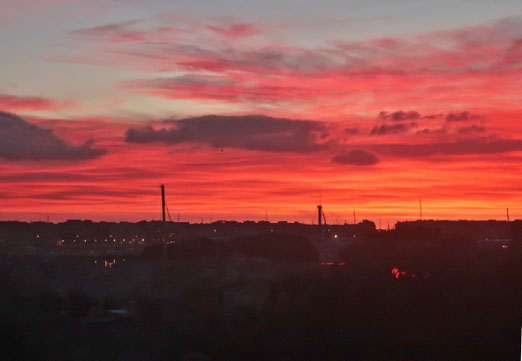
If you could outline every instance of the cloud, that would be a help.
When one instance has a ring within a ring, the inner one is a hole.
[[[115,30],[108,25],[82,32],[82,42],[76,42],[74,46],[81,46],[73,56],[58,56],[54,59],[77,62],[82,61],[149,71],[153,74],[171,72],[182,76],[162,79],[144,79],[123,85],[128,89],[170,99],[205,100],[280,106],[283,111],[290,104],[300,107],[301,114],[326,115],[339,114],[339,109],[346,110],[345,104],[352,103],[351,112],[369,111],[360,99],[374,99],[375,109],[384,109],[389,104],[413,104],[419,101],[431,109],[441,109],[449,103],[468,109],[486,94],[497,94],[498,101],[515,105],[521,82],[519,62],[521,45],[519,39],[522,22],[519,18],[489,23],[479,26],[404,38],[365,39],[357,42],[326,41],[322,46],[310,47],[299,46],[271,33],[273,27],[261,24],[254,25],[263,32],[256,41],[232,41],[228,36],[215,36],[216,33],[244,34],[250,31],[252,25],[225,21],[217,24],[202,24],[195,20],[176,36],[166,37],[157,34],[151,20],[140,23],[141,30],[135,30],[135,25],[126,25],[123,30],[140,31],[146,41],[127,42],[111,41]],[[418,111],[399,111],[381,114],[391,119],[417,120]],[[115,38],[134,38],[133,32],[128,36],[124,34]],[[510,78],[509,87],[503,80]],[[107,34],[101,38],[96,33]],[[326,111],[323,104],[329,105]]]
[[[447,113],[446,120],[448,122],[462,122],[470,120],[474,120],[481,119],[482,117],[478,115],[474,115],[467,111],[463,111],[465,112],[452,112],[448,114]]]
[[[432,120],[433,119],[437,119],[443,117],[443,114],[428,114],[430,115],[426,115],[422,116],[422,119],[428,119]]]
[[[207,30],[208,29],[221,35],[227,37],[233,37],[231,38],[240,37],[245,37],[254,35],[260,33],[260,30],[255,27],[254,25],[245,23],[233,23],[228,25],[220,26],[207,26]]]
[[[32,124],[13,114],[0,111],[0,157],[10,160],[66,160],[70,161],[97,158],[105,154],[107,150],[95,148],[92,148],[92,141],[88,141],[82,145],[76,146],[66,141],[54,134],[52,130],[42,128],[36,125]]]
[[[129,27],[139,22],[138,20],[123,21],[125,22],[114,23],[75,30],[70,33],[71,35],[80,36],[93,39],[103,39],[109,42],[133,42],[146,40],[143,32],[129,29]]]
[[[439,74],[483,70],[496,68],[500,65],[517,66],[520,46],[519,35],[522,25],[520,19],[503,20],[493,23],[443,32],[434,32],[411,38],[382,38],[353,42],[332,41],[326,46],[313,49],[286,45],[284,41],[278,42],[267,42],[267,46],[259,47],[259,44],[240,44],[225,46],[213,37],[199,31],[199,26],[184,32],[184,37],[171,39],[159,47],[151,47],[147,44],[128,50],[127,55],[140,55],[132,60],[152,60],[165,59],[165,64],[170,64],[172,70],[179,70],[178,66],[188,63],[193,64],[195,70],[211,70],[218,62],[224,71],[259,71],[310,70],[314,73],[337,71],[348,75],[354,71],[374,71],[378,74],[388,73],[413,74],[424,72]],[[269,29],[243,23],[225,22],[221,25],[208,25],[203,28],[213,32],[228,35],[247,35],[257,31],[266,33]],[[134,24],[126,22],[79,30],[75,34],[90,36],[99,34],[110,35],[115,31],[126,30]],[[476,38],[477,33],[488,35]],[[507,26],[512,30],[506,31]]]
[[[444,128],[433,128],[435,129],[429,128],[418,130],[416,134],[421,135],[442,135],[446,134],[446,129]]]
[[[265,104],[286,103],[290,101],[299,101],[316,98],[326,93],[321,89],[312,87],[303,90],[298,84],[285,84],[280,80],[267,78],[263,79],[254,76],[250,82],[247,78],[251,75],[242,74],[239,78],[216,75],[187,74],[178,76],[145,80],[129,81],[122,83],[122,87],[139,92],[169,99],[191,99],[206,100],[230,103],[236,103],[247,102],[255,104]]]
[[[395,134],[407,132],[410,128],[415,127],[417,127],[417,123],[413,122],[412,122],[408,124],[403,123],[388,125],[389,124],[385,124],[378,126],[376,126],[371,130],[370,135],[380,135]]]
[[[385,111],[381,111],[379,114],[378,118],[381,120],[401,121],[412,120],[416,120],[421,118],[421,114],[416,111],[410,111],[406,112],[401,110],[402,111],[397,111],[390,113]]]
[[[328,136],[327,128],[324,123],[305,120],[297,120],[282,118],[276,118],[260,115],[230,116],[207,115],[205,116],[168,121],[171,126],[167,128],[155,129],[149,126],[140,128],[129,128],[126,133],[126,141],[132,143],[153,143],[176,144],[182,143],[203,144],[218,148],[223,148],[227,147],[253,150],[277,152],[290,152],[305,153],[319,151],[327,148],[330,144],[318,141]]]
[[[485,127],[472,124],[471,126],[463,127],[458,128],[457,132],[460,134],[480,133],[484,133],[486,129],[485,128]]]
[[[358,128],[345,128],[344,131],[345,134],[355,135],[360,133],[358,132],[360,132]]]
[[[267,98],[276,96],[277,92],[264,91],[258,88],[253,91],[257,94],[252,98],[252,90],[245,85],[223,77],[207,75],[191,75],[187,74],[168,78],[160,78],[148,80],[132,81],[124,83],[122,87],[133,89],[145,93],[163,97],[170,99],[194,99],[214,100],[234,103],[245,99],[260,100],[266,95]]]
[[[5,94],[0,94],[0,111],[28,111],[51,110],[59,110],[73,106],[73,102],[59,102],[48,99],[47,98],[30,96],[20,96]]]
[[[368,166],[377,164],[379,161],[378,157],[374,154],[363,149],[356,149],[335,156],[332,158],[332,162],[342,164],[346,164],[362,166]]]
[[[69,33],[72,36],[89,40],[100,41],[107,43],[117,44],[142,43],[156,43],[161,44],[176,39],[179,34],[184,33],[183,29],[168,26],[164,27],[156,27],[144,30],[135,27],[144,21],[142,20],[130,20],[126,21],[113,23],[75,30]]]
[[[480,138],[467,138],[454,141],[416,144],[381,144],[373,146],[374,150],[381,154],[385,154],[402,157],[410,158],[427,157],[440,154],[441,155],[496,154],[522,150],[522,139],[507,139],[488,137]]]

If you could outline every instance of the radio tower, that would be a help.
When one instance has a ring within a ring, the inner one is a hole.
[[[166,210],[165,193],[165,185],[163,184],[160,185],[161,190],[162,204],[162,221],[165,222],[166,220]]]
[[[323,223],[323,219],[325,225],[326,223],[325,215],[324,214],[322,205],[317,205],[318,217],[318,224],[320,227]]]
[[[161,190],[162,204],[162,222],[163,234],[162,238],[163,254],[163,258],[165,261],[167,257],[166,242],[166,212],[165,191],[165,186],[166,185],[162,184],[160,186]]]
[[[423,200],[419,199],[419,210],[420,220],[422,220],[422,201]]]

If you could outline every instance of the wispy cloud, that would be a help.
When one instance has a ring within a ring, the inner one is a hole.
[[[221,35],[227,37],[231,38],[242,37],[246,37],[261,33],[261,31],[252,24],[244,23],[229,23],[231,24],[215,25],[208,25],[206,28]]]
[[[163,37],[158,31],[160,26],[141,23],[108,24],[93,28],[77,30],[74,34],[89,42],[83,61],[98,63],[103,54],[103,63],[115,66],[126,66],[148,71],[175,72],[169,75],[123,82],[122,86],[129,90],[169,99],[189,99],[200,101],[243,103],[251,107],[267,105],[278,108],[282,113],[290,104],[300,113],[310,112],[326,114],[321,104],[328,104],[332,116],[339,113],[348,102],[357,106],[364,99],[371,99],[375,108],[386,109],[391,104],[417,104],[434,109],[453,103],[471,107],[486,93],[492,93],[504,103],[513,103],[517,87],[522,85],[521,71],[518,64],[520,49],[518,35],[522,29],[522,20],[514,18],[473,27],[430,33],[416,37],[371,39],[357,42],[334,39],[321,47],[307,48],[265,36],[271,30],[262,25],[232,21],[213,24],[180,25],[179,31]],[[383,120],[402,121],[418,120],[423,109],[382,112],[380,116]],[[498,80],[504,77],[512,79],[508,88]],[[438,118],[437,114],[431,112],[423,115],[422,119]],[[255,41],[240,41],[253,34],[257,36]],[[80,52],[73,60],[78,62],[81,56]]]
[[[0,93],[0,110],[17,112],[18,111],[31,111],[54,110],[62,110],[68,108],[74,107],[75,103],[71,101],[64,101],[66,102],[57,101],[42,97],[34,96],[20,96]]]
[[[428,157],[436,155],[445,155],[449,156],[456,155],[474,155],[497,154],[522,150],[522,139],[509,139],[490,137],[481,137],[479,138],[467,138],[450,141],[435,142],[431,143],[407,144],[381,144],[373,146],[374,150],[381,154],[410,158],[415,158]]]

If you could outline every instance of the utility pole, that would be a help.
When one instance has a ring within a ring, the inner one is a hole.
[[[161,190],[162,204],[162,231],[163,235],[162,236],[163,256],[164,262],[167,258],[166,239],[166,212],[165,191],[165,186],[166,185],[162,184],[160,186]]]
[[[162,204],[162,221],[165,222],[166,220],[166,211],[165,194],[165,185],[163,184],[160,185],[161,190]]]

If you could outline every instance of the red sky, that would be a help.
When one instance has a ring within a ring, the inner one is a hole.
[[[417,29],[409,33],[356,36],[348,31],[321,31],[321,38],[307,38],[301,24],[286,22],[249,22],[233,17],[183,19],[166,14],[143,18],[129,16],[126,20],[78,25],[65,24],[45,39],[52,46],[41,51],[25,73],[9,62],[16,76],[0,83],[0,219],[36,220],[50,218],[53,222],[73,218],[120,220],[152,219],[160,217],[159,183],[167,184],[167,202],[173,219],[194,221],[224,219],[264,219],[266,210],[270,220],[313,221],[317,202],[323,202],[328,222],[351,222],[354,209],[358,220],[371,219],[377,223],[418,218],[418,200],[422,197],[425,219],[504,219],[507,206],[513,218],[522,218],[522,132],[520,99],[522,94],[522,18],[514,16],[431,30]],[[15,54],[24,46],[11,45]],[[40,66],[49,72],[32,71]]]

